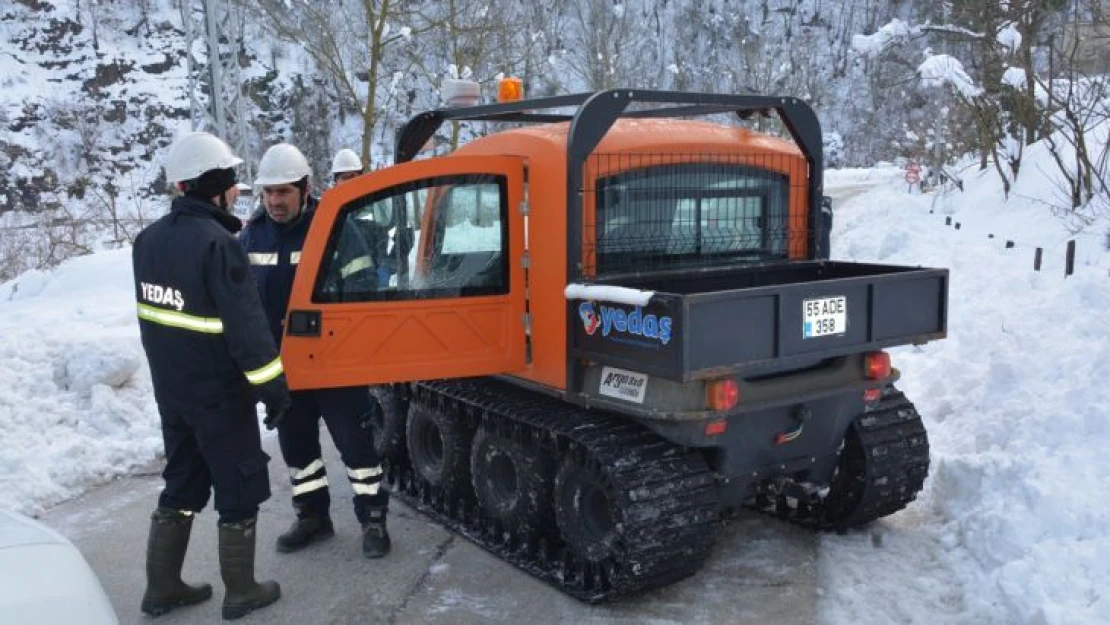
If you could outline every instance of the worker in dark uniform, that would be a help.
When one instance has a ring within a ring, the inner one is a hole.
[[[265,316],[249,271],[249,260],[233,236],[242,225],[229,211],[238,195],[234,168],[242,162],[221,139],[200,131],[184,136],[172,146],[166,164],[167,179],[183,194],[174,200],[169,213],[142,231],[133,242],[133,265],[141,340],[148,359],[161,421],[166,457],[165,484],[151,522],[147,554],[147,586],[140,609],[154,616],[210,598],[211,585],[190,586],[180,579],[194,515],[205,507],[214,488],[218,522],[219,562],[226,593],[222,609],[224,619],[237,619],[280,598],[278,583],[254,581],[255,527],[259,504],[270,496],[266,454],[262,451],[255,406],[259,397],[266,406],[266,426],[273,428],[289,409],[291,400],[276,347],[265,327]]]
[[[371,257],[375,264],[375,271],[379,287],[388,287],[391,276],[396,272],[395,267],[396,263],[388,257],[389,235],[390,224],[362,219],[355,224],[363,231],[367,242],[371,247]],[[344,148],[338,151],[333,158],[331,170],[333,187],[351,180],[365,173],[361,158],[352,150]]]
[[[293,392],[293,406],[278,430],[282,453],[290,471],[296,519],[291,528],[276,540],[279,552],[293,552],[334,534],[330,513],[330,493],[319,440],[319,425],[321,415],[343,460],[354,495],[354,509],[362,528],[362,553],[369,558],[383,557],[391,548],[386,526],[388,494],[382,485],[382,469],[368,428],[371,405],[367,386]],[[278,144],[267,150],[260,163],[255,187],[261,189],[262,206],[251,218],[239,238],[247,252],[275,340],[280,344],[287,307],[300,254],[318,201],[310,195],[311,168],[303,154],[291,144]],[[340,242],[339,248],[348,256],[337,259],[347,289],[376,290],[377,282],[369,244],[361,240],[361,230],[350,227],[343,234],[360,240]]]
[[[337,185],[341,183],[354,178],[365,172],[362,163],[361,158],[352,150],[345,148],[336,153],[333,159],[331,171],[333,179],[333,184]]]

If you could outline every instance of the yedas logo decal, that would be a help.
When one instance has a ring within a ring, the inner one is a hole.
[[[579,307],[579,314],[582,320],[584,328],[587,334],[593,336],[601,322],[594,310],[593,305],[589,302],[583,302]]]
[[[586,301],[580,304],[578,311],[586,333],[593,337],[600,327],[602,337],[608,337],[612,334],[614,338],[625,336],[653,339],[664,345],[668,344],[672,337],[672,318],[668,316],[657,317],[653,314],[644,314],[642,308],[637,306],[630,312],[620,308],[602,305],[595,307],[595,303]]]
[[[142,299],[148,302],[172,307],[179,311],[183,311],[185,303],[180,290],[155,284],[151,284],[144,282],[140,282],[140,286],[142,294]]]

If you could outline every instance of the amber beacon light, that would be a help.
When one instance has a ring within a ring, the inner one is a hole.
[[[507,77],[500,80],[498,84],[498,96],[497,98],[499,102],[508,102],[517,101],[523,99],[523,83],[520,78],[512,77]]]

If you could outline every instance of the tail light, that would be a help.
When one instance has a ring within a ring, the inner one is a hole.
[[[870,352],[866,355],[865,366],[866,376],[870,379],[878,380],[890,377],[892,371],[890,355],[882,351]]]
[[[705,430],[705,436],[717,436],[723,434],[727,431],[727,420],[720,420],[710,421],[706,423]]]
[[[728,379],[710,381],[706,386],[706,404],[709,409],[715,411],[724,411],[732,408],[738,403],[739,397],[739,390],[738,383],[734,380]]]

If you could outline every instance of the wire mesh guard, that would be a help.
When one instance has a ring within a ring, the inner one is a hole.
[[[798,166],[799,156],[786,155],[594,154],[587,159],[583,193],[584,252],[588,266],[595,266],[597,275],[703,267],[791,258],[791,251],[804,250],[811,235],[804,204],[795,200],[792,214],[791,198],[803,198],[806,191],[804,176],[789,177],[786,172]]]

